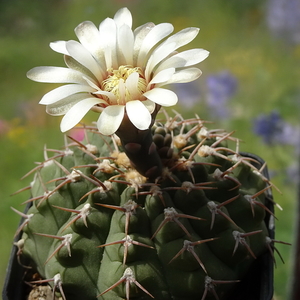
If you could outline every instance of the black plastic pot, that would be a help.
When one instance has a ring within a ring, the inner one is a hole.
[[[271,255],[267,252],[256,259],[248,273],[236,287],[227,300],[271,300],[273,297],[274,288],[273,287],[274,267],[274,263]],[[27,293],[28,286],[24,282],[23,278],[28,270],[20,265],[17,259],[17,253],[18,249],[15,245],[12,249],[8,266],[2,295],[4,300],[25,300],[25,296]],[[269,231],[269,235],[272,240],[275,236],[275,225],[274,218],[271,214],[266,214],[265,222]],[[274,214],[274,205],[273,198],[270,188],[266,192],[266,207]],[[252,158],[259,162],[257,164],[253,163],[252,164],[259,169],[264,164],[264,160],[257,156],[249,153],[242,152],[241,154],[246,157]],[[268,168],[264,168],[262,175],[269,180]],[[21,232],[20,235],[15,238],[15,242],[19,240],[21,236]],[[29,206],[25,210],[25,214],[29,207]],[[19,222],[22,224],[23,220]]]
[[[274,291],[274,262],[269,252],[267,252],[262,255],[256,259],[251,268],[247,274],[240,283],[236,285],[236,288],[233,293],[229,298],[231,300],[272,300]],[[275,239],[275,223],[274,216],[266,213],[265,222],[269,231],[269,236],[271,239]],[[274,204],[272,192],[269,188],[266,192],[266,207],[274,214]],[[253,165],[259,169],[265,162],[262,158],[250,153],[242,152],[241,154],[246,157],[252,158],[259,162],[258,164],[251,162]],[[262,175],[269,180],[269,174],[266,166],[262,172]]]
[[[24,268],[18,261],[17,256],[18,248],[13,245],[6,273],[6,276],[2,293],[3,300],[25,300],[26,289],[29,287],[24,283],[24,277],[28,269]],[[22,231],[15,237],[14,242],[19,241],[22,235]],[[24,213],[26,213],[31,205],[29,203],[25,209]],[[22,218],[20,221],[19,227],[23,223],[24,219]]]

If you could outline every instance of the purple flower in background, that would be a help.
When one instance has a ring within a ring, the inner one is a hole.
[[[195,105],[199,104],[205,97],[205,103],[211,116],[215,118],[222,119],[229,117],[230,111],[228,106],[228,102],[235,93],[237,89],[237,79],[228,71],[222,71],[215,74],[208,76],[206,80],[206,86],[200,85],[198,80],[182,84],[183,83],[178,83],[173,85],[173,90],[177,95],[183,105],[187,108],[191,108]],[[204,93],[204,89],[206,90],[206,94]]]
[[[271,32],[277,37],[282,38],[291,43],[297,44],[300,43],[300,0],[268,0],[267,5],[266,18],[267,24]]]
[[[224,119],[230,116],[230,111],[228,106],[228,102],[232,96],[236,93],[237,87],[237,79],[228,71],[222,71],[218,73],[209,76],[206,81],[207,87],[207,97],[206,99],[208,107],[214,117],[221,119]]]
[[[273,144],[275,139],[279,139],[276,136],[279,134],[277,133],[281,134],[281,126],[282,120],[279,114],[280,113],[276,111],[272,111],[269,115],[262,114],[256,118],[254,120],[254,125],[253,129],[255,134],[262,137],[263,141],[267,144]]]
[[[254,119],[253,125],[253,129],[254,133],[262,137],[263,141],[267,144],[271,145],[278,144],[292,145],[298,148],[300,132],[299,127],[291,125],[291,124],[283,120],[278,111],[274,110],[268,115],[262,114]]]

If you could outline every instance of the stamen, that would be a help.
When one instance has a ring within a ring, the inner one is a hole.
[[[136,91],[141,95],[146,91],[147,85],[146,81],[143,76],[142,70],[138,67],[124,66],[120,66],[117,71],[112,68],[107,70],[110,75],[102,82],[102,88],[104,91],[113,93],[116,97],[116,103],[110,103],[117,105],[125,105],[129,101],[134,100],[138,100],[133,98],[135,98],[137,93],[133,93],[133,96],[126,85],[126,81],[130,75],[134,73],[138,73],[139,77],[137,82]]]

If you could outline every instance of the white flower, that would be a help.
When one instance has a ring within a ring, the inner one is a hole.
[[[125,114],[137,129],[144,130],[149,128],[151,121],[151,114],[154,110],[156,105],[163,106],[171,106],[177,104],[177,95],[173,92],[162,87],[170,83],[189,82],[198,78],[202,74],[199,69],[191,66],[202,61],[208,56],[209,52],[202,49],[193,49],[178,53],[176,50],[192,41],[198,33],[198,28],[187,28],[167,38],[173,31],[173,24],[165,23],[159,24],[147,23],[132,31],[132,13],[126,8],[122,8],[115,14],[114,19],[108,18],[101,22],[99,29],[90,21],[83,22],[74,29],[79,41],[59,41],[49,44],[54,51],[64,54],[65,62],[68,68],[47,66],[33,68],[27,74],[28,78],[38,82],[59,83],[67,84],[48,92],[41,100],[40,104],[46,105],[46,111],[52,115],[64,115],[61,124],[61,130],[64,132],[74,127],[84,116],[91,109],[101,112],[97,125],[100,132],[105,135],[110,135],[117,131]]]

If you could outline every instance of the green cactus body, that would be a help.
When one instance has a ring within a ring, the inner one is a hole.
[[[224,132],[210,135],[199,119],[183,121],[172,126],[155,123],[152,129],[153,139],[163,167],[160,176],[145,178],[131,166],[116,137],[104,137],[91,128],[86,130],[88,140],[85,144],[72,141],[67,148],[38,166],[31,187],[31,206],[27,213],[27,218],[22,227],[24,245],[21,254],[31,261],[30,265],[45,279],[54,280],[51,284],[67,300],[91,300],[96,298],[105,300],[132,299],[186,300],[191,299],[225,299],[233,287],[237,285],[257,257],[268,250],[267,239],[269,233],[264,220],[269,211],[265,205],[265,189],[271,186],[253,165],[252,161],[227,148],[227,141],[239,142]]]

